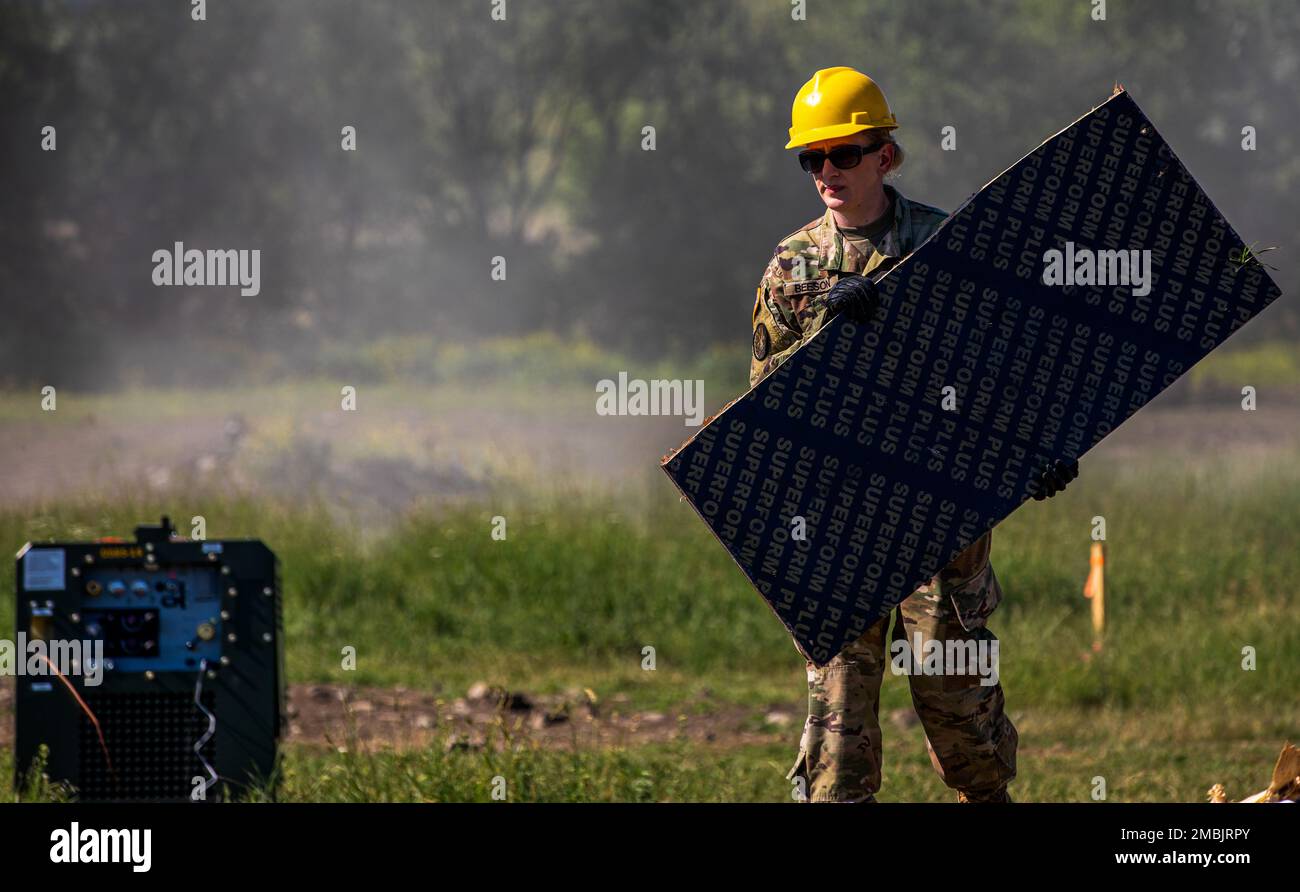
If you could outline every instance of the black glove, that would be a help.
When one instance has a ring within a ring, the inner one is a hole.
[[[829,311],[829,317],[844,315],[856,323],[863,324],[870,322],[878,307],[878,299],[876,283],[869,278],[856,274],[849,274],[838,280],[826,295],[825,302]]]
[[[1039,478],[1030,484],[1030,492],[1034,499],[1040,501],[1055,495],[1063,490],[1069,482],[1077,478],[1079,471],[1079,465],[1077,459],[1071,461],[1057,460],[1054,464],[1041,474]]]

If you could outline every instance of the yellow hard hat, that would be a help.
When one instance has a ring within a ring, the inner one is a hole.
[[[898,126],[883,92],[870,77],[852,68],[842,66],[819,70],[798,91],[792,107],[789,149],[823,140],[847,136],[870,129],[893,129]]]

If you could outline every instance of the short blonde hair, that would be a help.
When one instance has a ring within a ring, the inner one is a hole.
[[[897,173],[904,163],[905,155],[905,150],[895,136],[895,130],[891,129],[886,131],[881,135],[883,139],[894,147],[893,160],[889,170],[886,175],[891,176]]]

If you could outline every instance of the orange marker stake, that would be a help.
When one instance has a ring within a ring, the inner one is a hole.
[[[1091,546],[1090,561],[1090,571],[1083,590],[1084,596],[1092,601],[1091,614],[1094,637],[1093,651],[1100,651],[1104,632],[1105,616],[1104,575],[1104,547],[1102,542],[1094,541]]]

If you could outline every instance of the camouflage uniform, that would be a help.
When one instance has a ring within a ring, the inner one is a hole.
[[[753,313],[754,335],[750,378],[751,386],[786,359],[826,322],[825,295],[843,273],[857,273],[879,278],[926,239],[947,215],[942,210],[908,200],[886,185],[893,204],[893,225],[872,244],[869,256],[841,234],[830,211],[780,242],[759,284]],[[798,758],[788,777],[802,778],[809,801],[871,802],[881,783],[881,733],[879,723],[879,687],[890,659],[888,614],[821,669],[808,662],[809,710]],[[913,702],[926,734],[931,760],[947,785],[959,791],[966,801],[1001,800],[1016,771],[1017,731],[1005,713],[1001,685],[981,685],[979,674],[933,675],[909,674]],[[892,638],[915,644],[918,632],[923,641],[997,641],[984,624],[1003,596],[989,560],[991,533],[984,535],[897,607]]]

